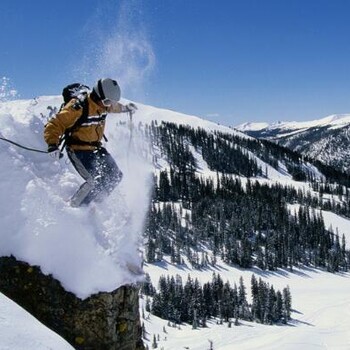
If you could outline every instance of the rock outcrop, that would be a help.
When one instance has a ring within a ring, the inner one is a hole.
[[[13,257],[0,257],[0,291],[24,308],[45,325],[63,337],[77,350],[143,350],[144,346],[141,337],[141,328],[139,315],[138,286],[123,286],[110,293],[102,292],[94,295],[84,300],[79,299],[72,293],[65,291],[61,284],[50,275],[44,275],[39,267],[31,266],[26,263],[18,261]]]

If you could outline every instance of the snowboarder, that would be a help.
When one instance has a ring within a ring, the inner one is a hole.
[[[64,134],[65,142],[66,152],[75,169],[85,181],[73,196],[70,201],[71,206],[75,207],[86,206],[92,201],[99,202],[109,195],[120,182],[123,175],[113,158],[102,145],[101,141],[104,136],[104,130],[107,113],[119,113],[128,112],[133,113],[137,108],[135,104],[131,103],[123,105],[118,102],[120,99],[120,89],[116,81],[108,78],[98,80],[92,91],[85,94],[84,98],[73,98],[46,124],[44,132],[44,138],[48,146],[48,151],[53,157],[57,159],[61,157],[61,151],[59,148],[60,141]]]

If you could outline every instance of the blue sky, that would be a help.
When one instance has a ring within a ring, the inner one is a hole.
[[[120,81],[124,97],[137,101],[200,116],[227,125],[235,125],[249,121],[308,120],[320,118],[333,113],[350,113],[350,0],[116,0],[83,0],[79,1],[57,0],[1,0],[0,5],[0,76],[7,76],[22,98],[60,94],[62,87],[73,81],[83,81],[91,85],[99,76],[112,76]]]

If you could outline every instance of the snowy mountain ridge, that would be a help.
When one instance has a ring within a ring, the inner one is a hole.
[[[285,121],[281,121],[275,122],[270,124],[261,122],[257,123],[253,122],[248,122],[240,124],[234,127],[236,129],[243,132],[258,131],[262,132],[263,130],[270,131],[278,129],[282,135],[285,131],[289,132],[294,131],[304,131],[310,128],[320,127],[337,128],[346,126],[350,124],[350,114],[333,114],[335,115],[330,115],[323,118],[309,121],[302,122],[292,121],[291,122]]]
[[[350,146],[349,128],[350,128],[350,114],[335,114],[321,119],[305,122],[281,122],[269,124],[259,123],[247,123],[237,126],[237,129],[253,137],[271,140],[311,158],[317,159],[342,171],[348,172],[350,168],[350,156],[348,150]]]

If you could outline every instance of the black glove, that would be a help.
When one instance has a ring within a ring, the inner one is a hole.
[[[58,147],[59,146],[52,144],[54,145],[48,145],[48,152],[50,156],[56,160],[58,160],[63,157],[63,155]]]
[[[134,112],[138,109],[137,107],[134,103],[128,103],[125,107],[127,111],[131,113],[136,113]]]
[[[50,144],[52,145],[48,145],[48,153],[54,152],[54,151],[58,150],[58,146],[54,144]]]

